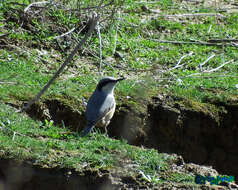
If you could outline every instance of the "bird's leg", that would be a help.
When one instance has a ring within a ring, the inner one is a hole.
[[[96,134],[96,130],[94,126],[91,130],[91,132],[94,136]]]
[[[107,128],[107,124],[104,128],[106,136],[108,133]]]
[[[107,121],[104,127],[104,133],[105,131],[104,135],[108,137],[108,133],[107,126],[109,125],[110,121],[111,120]]]

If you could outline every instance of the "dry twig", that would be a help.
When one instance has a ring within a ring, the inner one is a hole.
[[[48,4],[51,2],[47,1],[42,1],[40,2],[34,2],[30,4],[24,9],[24,13],[28,13],[26,12],[33,6],[35,6],[43,4]]]
[[[214,57],[215,57],[215,54],[212,54],[212,55],[208,57],[205,61],[199,64],[200,72],[202,72],[202,66],[205,65],[208,61]]]
[[[71,61],[76,52],[81,48],[86,41],[87,39],[91,34],[95,28],[99,19],[99,16],[93,14],[91,21],[92,21],[90,27],[89,31],[86,34],[83,39],[79,42],[75,48],[60,67],[53,76],[43,88],[33,99],[28,102],[26,106],[25,105],[21,111],[25,111],[26,110],[36,101],[40,98],[40,97],[48,88],[59,75],[70,61]]]
[[[117,20],[115,33],[114,40],[114,44],[112,54],[114,54],[116,50],[117,40],[117,36],[119,24],[120,20],[121,20],[120,11],[118,11],[118,19]]]
[[[2,122],[0,122],[1,126],[0,125],[0,130],[5,131],[3,130],[8,131],[9,131],[13,133],[12,141],[16,140],[15,139],[16,134],[17,135],[22,136],[27,136],[25,135],[24,135],[15,131],[14,131],[8,127]],[[9,119],[8,122],[10,122]]]
[[[99,65],[99,73],[101,73],[102,61],[102,39],[101,38],[100,27],[98,23],[96,27],[97,28],[97,32],[99,41],[99,56],[100,60]]]
[[[230,78],[237,78],[237,76],[231,75],[212,75],[214,76],[207,75],[203,76],[205,75],[200,76],[202,75],[190,75],[186,76],[182,76],[178,77],[181,79],[186,78],[227,78],[225,77]],[[177,80],[177,78],[173,77],[166,77],[164,78],[160,78],[156,80]],[[198,73],[201,74],[203,73]]]
[[[52,39],[58,39],[63,37],[73,32],[76,28],[72,28],[71,30],[65,33],[58,36],[56,36]]]
[[[211,23],[207,32],[209,34],[212,28],[212,24]]]
[[[196,73],[195,73],[188,75],[188,77],[196,75],[201,75],[203,73],[210,73],[216,71],[225,66],[225,65],[230,63],[234,61],[235,60],[231,60],[229,61],[228,61],[224,63],[216,68],[208,70],[202,71],[204,72]]]
[[[8,81],[4,82],[5,81],[0,81],[0,84],[17,84],[17,82],[12,82]]]
[[[209,70],[204,71],[204,72],[209,73],[213,72],[218,70],[227,64],[228,64],[234,61],[235,60],[232,60],[228,61],[224,63],[216,68]]]
[[[149,39],[155,41],[159,43],[164,43],[179,44],[177,45],[184,44],[192,44],[201,45],[216,46],[229,46],[238,47],[238,46],[235,45],[231,43],[213,43],[209,42],[195,41],[177,41],[163,40],[153,39]]]
[[[214,16],[224,18],[226,17],[221,14],[217,13],[192,13],[190,14],[181,14],[167,15],[157,15],[157,17],[187,17],[202,16]]]
[[[227,42],[238,42],[238,39],[209,39],[208,42],[214,43]]]
[[[188,53],[190,54],[186,54],[184,55],[180,58],[175,66],[169,69],[169,71],[170,71],[183,66],[185,64],[181,64],[180,66],[180,64],[183,58],[184,59],[186,57],[190,56],[194,53],[192,52]]]
[[[100,56],[99,58],[94,52],[93,53],[91,49],[91,51],[87,49],[85,49],[82,51],[88,52],[90,55],[91,56],[99,60],[100,60]],[[106,65],[112,69],[114,69],[112,65],[104,61],[101,62]]]

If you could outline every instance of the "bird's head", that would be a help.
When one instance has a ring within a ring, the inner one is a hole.
[[[103,78],[102,78],[99,82],[97,86],[97,90],[102,91],[106,93],[112,93],[115,87],[116,83],[120,81],[126,79],[123,77],[117,79],[112,77],[105,77]]]

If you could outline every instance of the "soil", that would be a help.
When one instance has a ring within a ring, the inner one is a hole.
[[[125,138],[131,145],[143,146],[156,149],[160,152],[175,153],[182,156],[186,163],[191,163],[213,166],[219,173],[235,176],[235,179],[238,179],[238,142],[237,138],[238,132],[238,121],[236,117],[238,114],[238,106],[235,102],[231,103],[225,103],[217,102],[204,104],[181,99],[180,100],[164,95],[158,95],[158,97],[153,97],[151,101],[147,106],[147,110],[143,112],[139,112],[131,107],[124,105],[119,105],[111,122],[108,128],[109,137],[118,139]],[[79,131],[84,127],[85,122],[83,112],[77,112],[66,105],[57,100],[47,100],[40,105],[35,103],[28,112],[30,116],[41,120],[50,118],[60,125],[63,122],[66,126],[70,126],[72,130]]]

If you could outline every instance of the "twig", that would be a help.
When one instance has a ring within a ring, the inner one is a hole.
[[[216,46],[230,46],[237,47],[233,44],[229,44],[225,43],[227,44],[217,43],[206,42],[198,41],[175,41],[163,40],[153,39],[149,39],[155,41],[159,43],[164,43],[179,44],[177,45],[184,44],[192,44],[201,45]]]
[[[227,64],[232,62],[235,60],[232,60],[228,61],[224,63],[218,67],[210,70],[206,70],[202,72],[198,73],[194,73],[187,76],[190,76],[188,77],[196,75],[201,75],[203,73],[210,73],[218,70]]]
[[[26,106],[25,105],[21,111],[24,111],[28,109],[33,103],[39,99],[41,95],[45,92],[52,83],[59,75],[63,70],[67,64],[71,61],[76,52],[81,48],[86,41],[87,39],[91,34],[95,28],[99,19],[99,16],[94,14],[93,15],[91,19],[92,22],[91,23],[89,31],[86,34],[83,39],[79,42],[75,48],[60,67],[53,76],[43,88],[33,99],[28,102]]]
[[[71,30],[65,33],[58,36],[56,36],[52,39],[56,39],[61,38],[73,32],[76,28],[72,28]]]
[[[232,46],[234,47],[238,47],[238,44],[234,42],[231,42]]]
[[[17,82],[8,82],[0,81],[0,84],[17,84]]]
[[[135,1],[134,3],[139,4],[146,4],[144,3],[149,4],[154,4],[158,2],[156,1],[137,1],[139,2]]]
[[[40,2],[34,2],[30,4],[24,9],[24,13],[25,13],[33,6],[39,5],[42,4],[47,4],[51,2],[46,1],[42,1]]]
[[[179,67],[181,67],[185,64],[180,65],[180,64],[183,58],[184,59],[186,57],[190,56],[194,53],[192,52],[188,53],[190,54],[186,54],[184,55],[180,58],[175,66],[175,67],[169,69],[169,71],[173,70]]]
[[[152,40],[157,42],[160,43],[164,43],[179,44],[191,44],[206,45],[217,45],[213,43],[202,42],[198,42],[184,41],[176,41],[162,40],[152,39]]]
[[[1,126],[0,125],[0,130],[9,130],[7,131],[13,132],[13,134],[12,141],[16,140],[15,139],[16,134],[20,136],[27,136],[25,135],[24,135],[15,131],[14,131],[6,126],[3,122],[0,122]]]
[[[188,54],[186,54],[181,57],[177,63],[178,66],[181,62],[182,60],[183,59],[188,56],[190,56],[194,53],[192,51]]]
[[[181,14],[167,15],[157,15],[157,17],[188,17],[193,16],[191,17],[196,16],[217,16],[223,18],[224,18],[226,17],[221,14],[217,13],[192,13],[194,14],[190,13],[192,14]]]
[[[210,24],[209,28],[207,33],[209,34],[211,30],[212,26],[212,24]]]
[[[103,0],[102,2],[101,0],[101,2],[98,6],[86,7],[80,7],[80,9],[74,9],[66,8],[66,10],[63,6],[62,9],[65,11],[69,11],[73,12],[77,11],[76,12],[81,10],[85,10],[98,9],[100,8],[101,9],[106,7],[110,5],[115,1],[113,0],[110,1],[110,2],[104,5],[102,5]]]
[[[11,33],[7,33],[6,34],[2,34],[1,33],[0,38],[2,38],[9,35]]]
[[[99,41],[99,56],[100,60],[99,65],[99,73],[101,73],[102,61],[102,41],[100,31],[100,27],[98,23],[96,27],[97,28],[97,32]]]
[[[146,12],[153,13],[157,14],[161,12],[156,10],[151,9],[150,10],[147,6],[143,5],[142,4],[141,9]]]
[[[225,77],[232,78],[237,78],[237,76],[231,75],[220,75],[210,76],[206,75],[208,76],[204,75],[206,76],[202,75],[190,75],[186,76],[183,76],[179,77],[180,79],[187,78],[227,78]],[[156,80],[174,80],[176,79],[177,81],[177,78],[173,77],[167,77],[163,78],[160,78]],[[198,74],[203,74],[201,73],[195,73]]]
[[[117,40],[117,36],[119,24],[120,20],[121,20],[120,11],[118,11],[118,19],[117,20],[115,33],[114,40],[114,44],[112,54],[114,54],[116,50]]]
[[[204,71],[206,73],[210,73],[218,70],[227,64],[228,64],[234,61],[235,60],[231,60],[229,61],[228,61],[224,63],[218,67],[213,69]]]
[[[238,42],[238,39],[209,39],[208,42],[214,43],[225,42]]]
[[[214,54],[212,54],[212,55],[208,57],[205,61],[199,64],[200,72],[204,71],[202,69],[203,64],[204,65],[211,59],[216,55]]]
[[[13,2],[8,2],[8,4],[16,5],[25,6],[27,5],[23,3]]]
[[[94,53],[91,51],[87,49],[84,49],[84,51],[88,52],[90,55],[91,56],[99,60],[100,60],[100,57],[99,57]],[[112,69],[114,70],[113,66],[112,65],[107,63],[108,62],[102,61],[102,63],[108,66]]]
[[[14,141],[16,133],[14,130],[13,134],[12,141]]]

